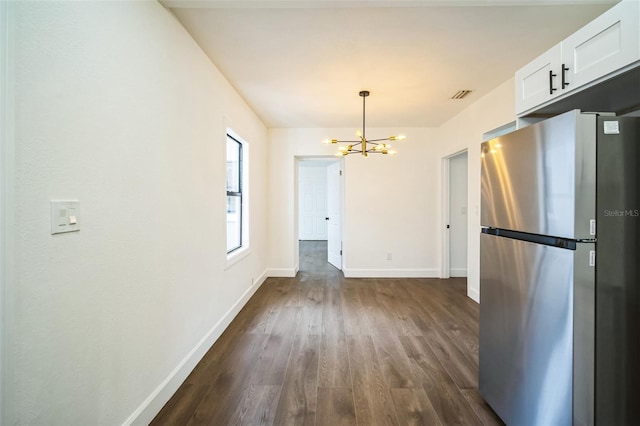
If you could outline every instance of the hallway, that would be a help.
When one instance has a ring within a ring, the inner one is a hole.
[[[300,271],[296,278],[269,278],[255,294],[151,424],[268,425],[367,425],[380,424],[397,425],[414,424],[437,425],[500,425],[500,421],[484,402],[477,391],[478,347],[478,305],[466,296],[466,279],[348,279],[326,261],[326,242],[302,241],[300,245]]]

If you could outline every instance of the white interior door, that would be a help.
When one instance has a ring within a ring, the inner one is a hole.
[[[299,240],[327,240],[327,177],[327,163],[320,165],[306,166],[302,163],[299,169]]]
[[[342,208],[341,204],[342,196],[342,174],[340,161],[327,166],[327,212],[328,254],[328,261],[338,269],[342,269],[341,224],[341,212]]]
[[[467,213],[467,166],[468,162],[467,151],[451,158],[449,162],[449,215],[450,235],[449,255],[450,277],[467,277],[467,224],[468,220]]]

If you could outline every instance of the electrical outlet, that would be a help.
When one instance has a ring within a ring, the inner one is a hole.
[[[387,259],[385,260],[390,261],[392,260],[392,254],[393,253],[389,252],[387,254]]]

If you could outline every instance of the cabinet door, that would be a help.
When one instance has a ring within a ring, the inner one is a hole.
[[[557,96],[559,92],[560,78],[561,45],[558,44],[516,72],[515,76],[516,114],[520,114],[536,106],[540,105]],[[554,76],[550,80],[550,73]]]
[[[568,67],[565,78],[568,85],[564,91],[570,91],[620,69],[640,59],[640,0],[624,0],[563,41],[562,46],[562,63]]]

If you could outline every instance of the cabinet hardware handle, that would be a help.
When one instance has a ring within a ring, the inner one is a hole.
[[[325,217],[325,221],[326,219],[328,222],[329,218],[330,217]]]
[[[570,69],[564,65],[566,64],[562,64],[561,84],[562,86],[561,88],[563,89],[570,84],[567,82],[566,81],[566,71],[568,71]]]
[[[553,78],[557,76],[557,74],[554,74],[552,70],[550,70],[549,73],[549,79],[550,95],[554,95],[552,94],[558,89],[553,87]]]

